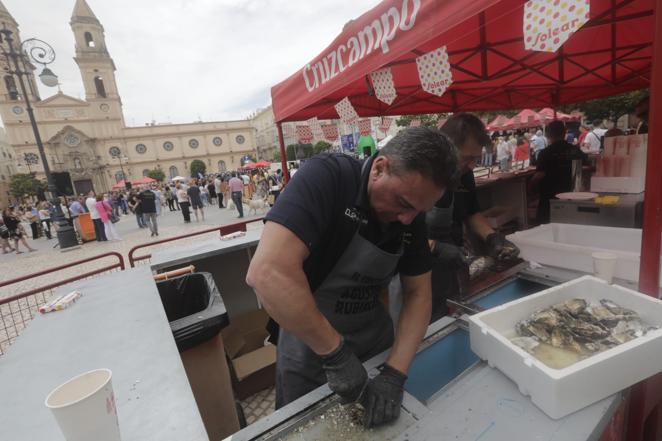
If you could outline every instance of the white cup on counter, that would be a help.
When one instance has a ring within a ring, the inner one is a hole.
[[[594,252],[592,255],[593,261],[594,275],[610,284],[612,283],[618,256],[615,254],[607,252]]]
[[[121,441],[114,393],[111,380],[112,372],[108,369],[97,369],[82,374],[71,379],[54,389],[46,398],[45,404],[52,412],[64,436],[67,441]]]

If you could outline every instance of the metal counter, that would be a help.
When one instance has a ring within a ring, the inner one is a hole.
[[[616,195],[620,198],[617,204],[611,205],[604,205],[598,204],[591,200],[580,201],[572,200],[559,200],[555,199],[550,201],[551,223],[560,223],[630,228],[642,228],[644,193],[634,194],[623,194],[605,193],[605,195]]]
[[[516,439],[574,441],[597,440],[622,402],[622,394],[616,394],[559,420],[550,419],[527,398],[520,393],[516,385],[499,371],[478,360],[469,348],[468,333],[459,319],[445,317],[430,325],[410,369],[400,419],[390,425],[362,433],[354,439],[369,440],[422,440],[509,441]],[[324,439],[339,439],[335,426],[319,418],[337,401],[327,386],[323,386],[232,436],[231,441],[254,441]],[[486,307],[537,291],[554,281],[542,275],[535,282],[514,276],[491,289],[485,290],[472,300]],[[387,351],[366,362],[370,376],[376,375],[378,366],[386,359]]]
[[[116,397],[121,436],[124,441],[150,440],[169,441],[204,441],[208,439],[154,281],[149,268],[141,267],[73,283],[58,290],[56,296],[78,289],[83,296],[68,309],[39,316],[32,321],[0,360],[0,439],[9,441],[64,440],[53,416],[43,403],[47,395],[54,388],[78,374],[98,368],[109,368],[113,373],[112,383]]]

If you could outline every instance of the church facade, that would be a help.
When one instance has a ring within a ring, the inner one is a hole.
[[[104,193],[122,179],[134,180],[143,176],[151,169],[159,168],[169,177],[190,175],[190,163],[197,159],[204,161],[208,172],[217,172],[239,168],[242,156],[257,154],[255,129],[250,120],[203,122],[184,124],[153,124],[136,127],[127,127],[123,118],[122,103],[115,77],[115,65],[106,48],[104,29],[85,0],[76,0],[70,23],[75,39],[76,56],[75,60],[80,70],[85,92],[85,100],[76,99],[61,92],[42,100],[39,96],[34,75],[30,75],[26,84],[50,167],[53,172],[69,172],[70,189],[79,194],[93,190]],[[5,73],[4,81],[0,82],[0,115],[6,129],[9,144],[13,147],[19,170],[23,171],[28,163],[38,177],[45,177],[32,128],[26,112],[24,100],[16,91],[16,80]],[[0,19],[13,34],[14,41],[20,43],[18,24],[0,2]],[[5,67],[5,61],[0,59],[0,67]]]

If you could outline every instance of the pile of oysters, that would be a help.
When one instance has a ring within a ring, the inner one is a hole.
[[[622,307],[607,299],[589,303],[585,299],[573,298],[535,312],[526,319],[517,323],[515,329],[519,337],[511,341],[529,352],[542,343],[581,354],[587,356],[602,351],[644,335],[657,327],[644,324],[635,311]]]

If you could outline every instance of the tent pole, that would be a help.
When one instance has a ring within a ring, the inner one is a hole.
[[[639,281],[639,288],[642,293],[657,297],[659,291],[661,238],[662,232],[662,176],[659,172],[662,167],[662,133],[657,122],[662,120],[662,84],[659,80],[662,76],[662,0],[657,0],[654,32],[650,95],[649,102],[650,106],[645,197]]]
[[[278,133],[280,150],[281,160],[281,164],[284,180],[285,183],[289,182],[289,177],[290,179],[289,172],[287,166],[286,150],[285,148],[283,132],[282,127],[282,123],[278,121],[277,125],[277,129]]]
[[[644,211],[639,280],[639,291],[654,297],[658,297],[660,272],[660,257],[662,233],[662,176],[659,172],[662,162],[662,132],[657,123],[662,120],[662,52],[662,0],[655,0],[655,19],[653,43],[652,65],[649,104],[649,127]],[[626,440],[631,441],[643,441],[645,433],[653,439],[659,439],[662,429],[656,410],[662,398],[662,373],[634,385],[631,390]]]

